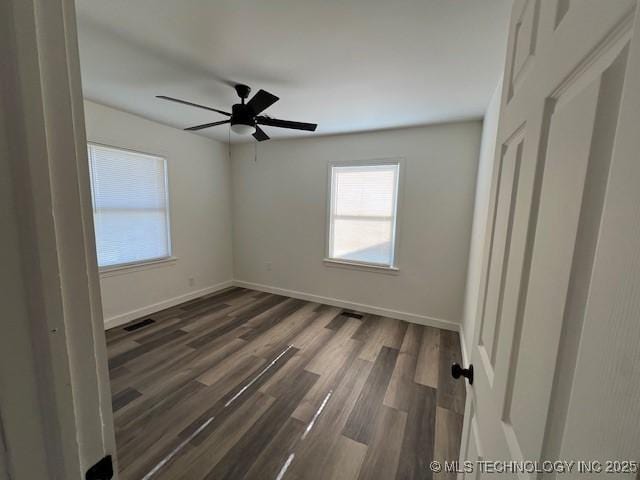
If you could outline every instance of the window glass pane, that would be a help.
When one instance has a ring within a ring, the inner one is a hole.
[[[384,216],[388,217],[394,215],[394,199],[396,166],[382,165],[383,166],[360,167],[336,167],[335,177],[336,181],[336,191],[335,215],[363,216]]]
[[[390,221],[380,220],[348,220],[336,219],[334,223],[334,250],[333,257],[347,260],[390,265],[392,236]]]
[[[399,164],[379,165],[337,166],[332,167],[330,238],[329,254],[331,258],[352,261],[388,265],[393,265],[393,260],[395,237],[396,205]]]
[[[159,157],[90,144],[89,153],[97,253],[99,266],[103,267],[169,257],[170,253],[165,166],[165,160]]]

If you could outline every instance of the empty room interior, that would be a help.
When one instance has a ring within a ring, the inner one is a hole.
[[[233,480],[551,478],[561,474],[636,478],[640,456],[640,365],[638,204],[640,103],[640,30],[637,0],[230,1],[10,0],[2,9],[6,88],[2,121],[2,203],[7,332],[2,342],[2,393],[0,397],[0,479]]]

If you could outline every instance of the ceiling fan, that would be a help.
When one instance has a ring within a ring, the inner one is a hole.
[[[299,122],[277,119],[264,115],[258,115],[280,99],[276,96],[261,89],[245,104],[251,90],[249,86],[242,84],[238,84],[234,87],[242,102],[232,106],[232,113],[164,95],[158,95],[157,98],[212,111],[230,117],[230,119],[184,128],[188,131],[196,131],[219,125],[230,123],[232,131],[240,135],[252,134],[257,141],[263,141],[271,138],[259,127],[261,125],[300,130],[315,131],[317,124]]]

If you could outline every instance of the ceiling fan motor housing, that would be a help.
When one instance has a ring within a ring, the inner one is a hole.
[[[256,123],[255,120],[255,116],[252,109],[246,105],[242,104],[235,104],[232,108],[231,124],[232,126],[236,124],[247,125],[255,127]]]

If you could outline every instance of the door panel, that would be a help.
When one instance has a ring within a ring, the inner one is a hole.
[[[515,26],[513,54],[513,58],[509,81],[509,99],[513,97],[520,80],[524,77],[526,68],[530,62],[532,62],[535,54],[536,42],[540,4],[540,0],[526,0],[521,7]]]
[[[498,200],[495,205],[495,217],[491,255],[490,272],[496,273],[489,276],[488,290],[483,317],[482,334],[479,347],[482,351],[483,360],[488,374],[492,377],[495,362],[496,340],[498,338],[504,297],[505,277],[509,262],[509,252],[520,175],[520,166],[522,155],[523,141],[519,134],[515,140],[503,148],[504,153],[498,165],[499,175],[497,196]]]
[[[466,459],[475,459],[480,451],[487,460],[536,460],[557,458],[566,421],[579,343],[601,215],[607,190],[607,180],[624,92],[628,70],[629,44],[636,33],[633,21],[638,3],[633,0],[614,0],[610,2],[562,0],[553,1],[521,0],[514,4],[505,72],[505,82],[498,131],[498,140],[483,274],[484,278],[471,357],[476,369],[476,380],[469,396],[474,405],[468,409]]]
[[[549,141],[540,196],[539,219],[536,229],[526,302],[521,331],[514,351],[513,370],[506,390],[507,400],[502,418],[513,430],[513,438],[517,443],[516,447],[524,458],[536,458],[540,451],[553,375],[547,374],[553,371],[561,327],[582,195],[600,81],[596,81],[561,108],[557,107],[550,119]],[[531,417],[541,421],[531,422]]]
[[[590,263],[589,287],[572,381],[572,390],[567,408],[560,456],[568,458],[579,456],[601,460],[612,459],[640,461],[640,430],[637,420],[640,416],[640,303],[640,166],[637,156],[640,151],[640,39],[638,32],[640,17],[639,11],[635,18],[635,27],[628,49],[628,58],[620,57],[602,80],[611,84],[603,90],[602,104],[617,113],[608,116],[605,108],[598,112],[597,137],[592,151],[600,158],[610,159],[610,165],[606,165],[606,190],[600,208],[597,181],[589,200],[601,209],[598,228],[597,244]],[[640,478],[640,474],[625,472],[615,478]],[[622,76],[624,83],[618,99],[616,92]]]
[[[620,103],[628,56],[628,47],[625,47],[611,67],[603,74],[601,84],[595,121],[593,129],[594,134],[585,185],[573,264],[559,348],[550,413],[548,421],[549,429],[543,453],[543,458],[557,458],[561,436],[565,428],[568,404],[575,375],[576,361],[579,343],[582,333],[599,230],[613,151],[613,147],[620,109]]]

